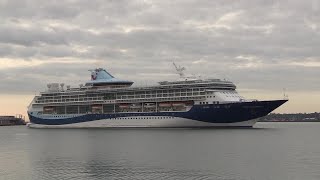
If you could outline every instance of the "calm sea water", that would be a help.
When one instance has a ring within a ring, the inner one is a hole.
[[[10,180],[23,179],[38,180],[65,179],[192,179],[251,180],[255,179],[260,180],[320,180],[320,123],[258,123],[255,129],[29,129],[23,126],[9,127],[0,127],[0,179]]]

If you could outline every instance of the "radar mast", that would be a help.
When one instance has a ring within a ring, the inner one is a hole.
[[[177,66],[173,61],[173,65],[174,65],[177,72],[180,76],[181,78],[185,77],[184,71],[187,69],[184,67],[179,66],[181,65]]]

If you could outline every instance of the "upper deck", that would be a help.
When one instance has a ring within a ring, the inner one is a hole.
[[[117,103],[144,102],[148,101],[157,102],[166,101],[189,100],[200,100],[204,99],[207,91],[226,91],[224,90],[232,91],[236,89],[236,87],[233,83],[228,81],[206,80],[196,80],[198,81],[183,82],[185,83],[180,82],[176,83],[177,82],[168,83],[160,85],[144,87],[124,87],[120,88],[100,87],[89,87],[85,86],[77,88],[72,88],[65,90],[52,91],[48,91],[40,93],[40,96],[37,96],[34,104],[71,104],[78,103],[76,104],[90,103]]]
[[[176,81],[165,81],[159,82],[159,85],[139,87],[132,87],[133,81],[128,81],[120,80],[114,77],[104,69],[100,68],[91,71],[91,81],[87,82],[85,86],[81,85],[75,88],[68,86],[64,90],[64,84],[53,83],[48,85],[48,89],[45,91],[40,93],[40,95],[35,97],[33,104],[45,105],[64,104],[112,103],[123,103],[146,102],[178,101],[193,100],[197,101],[205,99],[206,92],[211,91],[232,91],[236,89],[236,87],[232,82],[218,79],[201,79],[193,77],[187,77],[181,72],[179,72],[180,79]],[[178,71],[182,71],[179,66]]]
[[[84,86],[77,88],[67,88],[67,90],[59,89],[54,90],[56,91],[48,91],[40,92],[41,95],[57,94],[62,93],[72,93],[93,92],[108,92],[112,93],[123,92],[144,91],[155,90],[170,89],[191,88],[207,88],[231,90],[235,90],[237,88],[236,87],[232,82],[228,81],[223,81],[218,79],[214,79],[214,80],[209,79],[207,80],[185,81],[174,81],[170,82],[166,81],[162,82],[159,82],[160,85],[149,86],[139,87],[112,87],[106,86],[96,87],[88,86]]]

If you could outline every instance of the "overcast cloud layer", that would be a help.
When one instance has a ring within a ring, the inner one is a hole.
[[[174,69],[171,65],[172,61],[187,67],[188,72],[208,77],[228,78],[242,88],[249,89],[280,90],[285,87],[291,91],[320,91],[320,4],[319,0],[303,1],[299,0],[281,1],[266,0],[262,1],[206,0],[156,1],[146,0],[142,1],[128,0],[101,0],[81,1],[67,0],[63,1],[21,0],[0,0],[0,93],[33,93],[44,89],[46,83],[53,82],[63,82],[77,85],[90,79],[88,70],[97,67],[103,67],[107,69],[117,77],[136,81],[141,84],[146,83],[154,83],[161,80],[172,80],[176,78]]]

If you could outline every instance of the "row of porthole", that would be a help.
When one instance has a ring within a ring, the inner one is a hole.
[[[236,94],[238,93],[232,92],[222,92],[220,93],[227,94]]]
[[[211,97],[215,98],[215,96],[207,96],[207,98],[213,98]]]
[[[200,104],[209,104],[209,102],[200,102]],[[219,102],[217,101],[213,101],[213,104],[219,104]]]
[[[200,104],[209,104],[209,102],[200,102]]]
[[[73,117],[77,117],[77,115],[74,115],[70,116],[42,116],[45,117],[51,118],[54,117],[61,117],[65,118],[68,117],[66,118]]]

